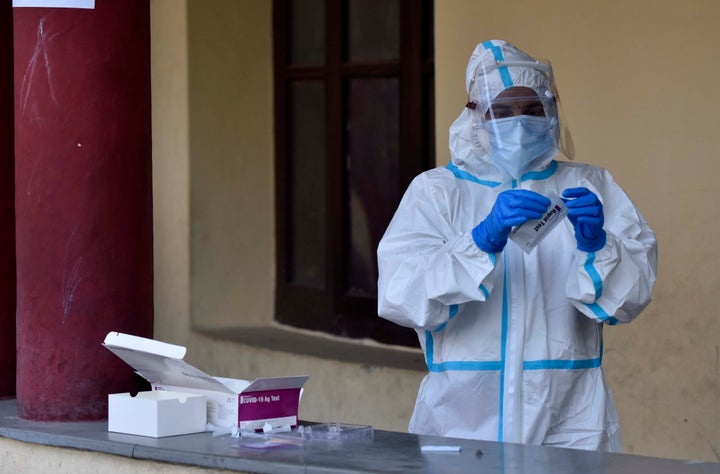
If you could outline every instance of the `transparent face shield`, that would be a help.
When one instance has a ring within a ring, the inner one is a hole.
[[[523,115],[533,117],[543,118],[550,122],[557,117],[557,110],[554,98],[551,92],[546,90],[539,95],[532,89],[527,87],[513,87],[502,92],[495,98],[489,101],[487,108],[480,118],[484,128],[487,128],[488,122],[495,120]]]
[[[548,61],[500,61],[488,66],[481,64],[470,86],[471,100],[467,106],[474,110],[474,114],[479,126],[493,134],[493,121],[520,116],[533,117],[533,122],[539,127],[555,128],[555,136],[559,151],[568,159],[574,159],[574,149],[555,84],[552,69]]]

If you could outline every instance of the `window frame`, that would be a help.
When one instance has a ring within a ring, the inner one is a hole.
[[[398,193],[400,197],[414,176],[434,165],[434,107],[432,41],[432,0],[400,0],[400,61],[384,63],[352,63],[344,61],[343,33],[347,30],[346,9],[347,1],[325,0],[325,64],[317,66],[289,66],[291,0],[273,0],[274,66],[275,166],[276,226],[276,273],[275,318],[279,323],[351,338],[370,338],[380,342],[417,347],[417,337],[414,331],[400,327],[377,316],[377,297],[351,295],[345,291],[348,265],[347,236],[349,213],[347,209],[347,176],[344,171],[346,138],[344,128],[348,103],[345,91],[350,79],[398,77],[399,83],[399,171]],[[324,230],[327,246],[324,290],[296,287],[289,282],[290,234],[288,198],[290,154],[290,105],[288,101],[292,81],[325,80],[326,126],[326,200],[327,224]]]

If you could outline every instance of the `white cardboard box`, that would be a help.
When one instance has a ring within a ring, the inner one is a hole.
[[[244,430],[262,429],[267,422],[274,428],[286,425],[295,426],[299,422],[297,417],[302,388],[309,376],[302,376],[260,378],[253,381],[215,377],[209,375],[182,360],[187,348],[149,339],[111,331],[105,338],[104,346],[134,368],[136,372],[151,383],[153,390],[186,392],[205,395],[207,403],[207,421],[219,427],[230,427],[234,425]]]
[[[203,432],[206,428],[206,399],[204,395],[169,391],[139,392],[134,398],[130,393],[108,394],[108,431],[152,437],[161,437]]]

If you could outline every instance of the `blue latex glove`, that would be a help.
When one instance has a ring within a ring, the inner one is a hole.
[[[530,219],[539,219],[544,215],[551,202],[549,199],[535,192],[526,190],[507,190],[499,194],[489,215],[478,225],[472,230],[472,236],[475,243],[480,249],[488,253],[496,253],[502,251],[507,242],[507,238],[513,226],[519,225]]]
[[[582,187],[565,189],[562,194],[568,208],[568,217],[573,225],[578,249],[587,252],[594,252],[604,247],[606,242],[606,234],[603,228],[604,220],[603,205],[595,194],[586,188]]]

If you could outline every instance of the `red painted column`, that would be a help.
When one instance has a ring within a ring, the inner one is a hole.
[[[15,391],[15,294],[16,290],[15,273],[15,231],[14,208],[14,140],[13,87],[13,51],[12,14],[11,1],[0,2],[0,398],[14,397]]]
[[[145,0],[96,0],[95,9],[43,8],[14,8],[15,172],[17,288],[17,398],[19,415],[24,419],[68,421],[106,418],[108,393],[134,391],[137,381],[128,366],[100,345],[108,331],[118,331],[152,338],[153,296],[149,1]]]

